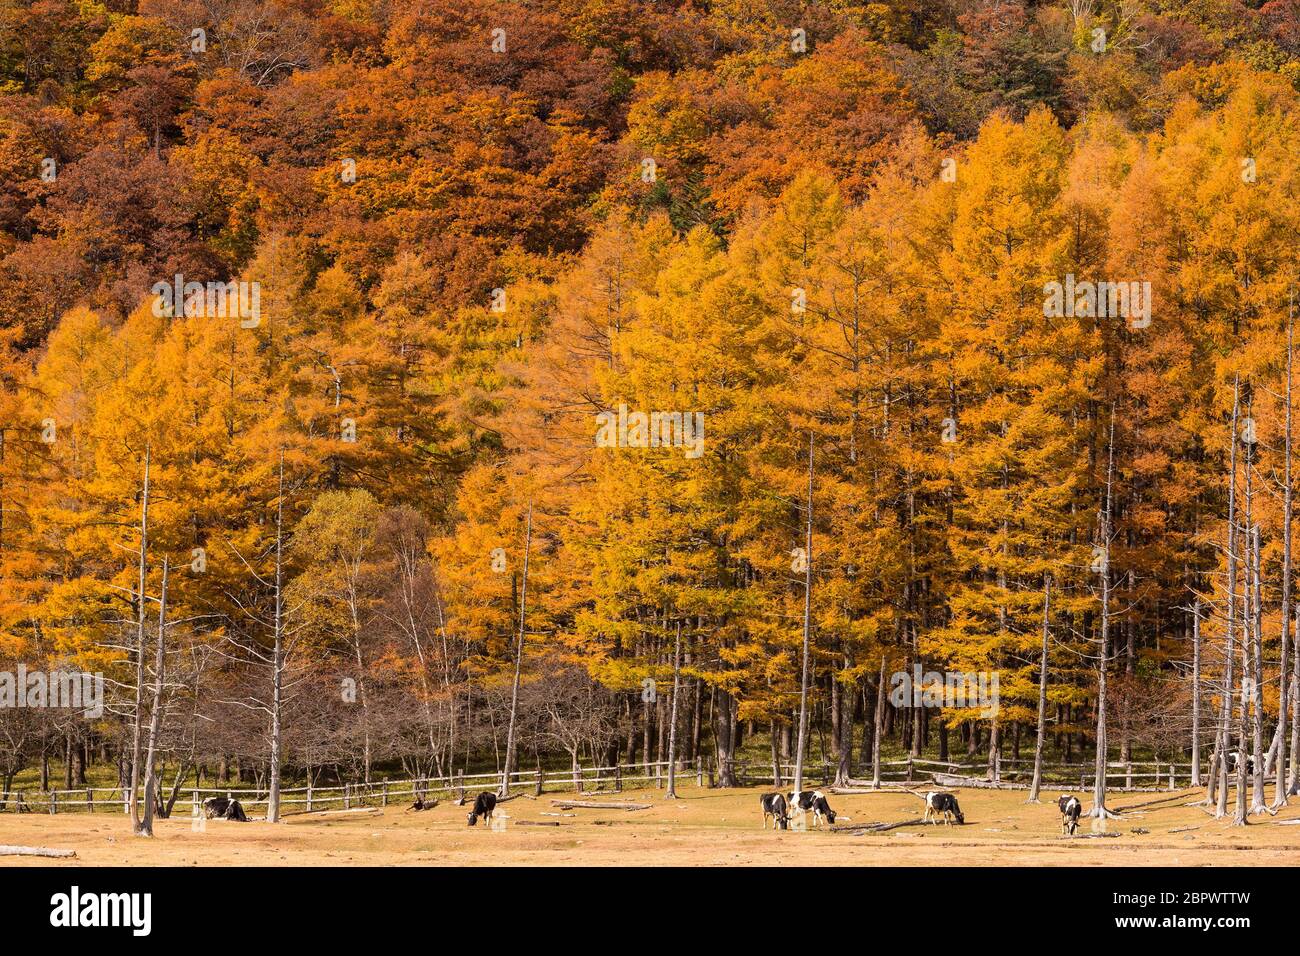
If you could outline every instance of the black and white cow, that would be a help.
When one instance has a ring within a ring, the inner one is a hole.
[[[1243,754],[1238,751],[1232,751],[1228,753],[1230,773],[1235,774],[1238,772],[1239,763]],[[1253,777],[1255,770],[1255,759],[1253,755],[1245,755],[1246,771],[1248,777]]]
[[[761,795],[761,801],[763,816],[763,829],[766,829],[769,816],[773,819],[774,829],[784,830],[788,828],[789,819],[788,812],[788,806],[785,798],[782,794],[774,792]]]
[[[224,797],[213,797],[205,800],[203,806],[205,816],[209,819],[222,818],[239,822],[247,822],[247,817],[242,806],[238,801]]]
[[[497,795],[491,792],[481,792],[476,798],[472,809],[468,816],[468,826],[476,825],[478,818],[482,817],[486,822],[491,822],[494,810],[497,803]]]
[[[1073,835],[1077,828],[1081,810],[1081,803],[1075,795],[1062,794],[1058,801],[1058,806],[1062,816],[1062,831],[1068,835]]]
[[[823,818],[828,822],[833,825],[836,819],[836,814],[830,807],[823,793],[819,790],[797,792],[791,791],[787,796],[787,802],[791,808],[797,808],[806,812],[811,811],[813,816],[813,826],[819,826]]]
[[[944,792],[932,791],[926,793],[924,797],[926,806],[923,821],[936,823],[940,822],[938,818],[941,814],[945,824],[951,826],[951,821],[954,816],[958,823],[964,825],[964,818],[955,795]]]

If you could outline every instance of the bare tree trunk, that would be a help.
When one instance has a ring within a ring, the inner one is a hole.
[[[1041,648],[1037,724],[1033,775],[1030,792],[1027,802],[1038,803],[1042,779],[1042,763],[1045,735],[1046,712],[1048,677],[1048,661],[1051,585],[1051,576],[1044,574],[1044,606]]]
[[[1284,440],[1284,508],[1283,553],[1279,685],[1279,711],[1276,738],[1275,793],[1274,808],[1287,804],[1286,768],[1287,760],[1287,732],[1290,691],[1289,676],[1291,581],[1293,498],[1291,467],[1292,421],[1292,381],[1294,306],[1294,293],[1293,289],[1288,316],[1287,335],[1285,435]]]
[[[806,507],[805,588],[802,652],[800,702],[794,778],[795,792],[802,792],[807,730],[807,704],[810,660],[810,635],[812,568],[813,557],[812,548],[813,507],[812,496],[814,469],[814,439],[810,431]]]
[[[1191,769],[1190,787],[1201,787],[1201,751],[1200,746],[1201,688],[1201,665],[1200,600],[1198,596],[1194,601],[1193,614],[1193,677],[1192,700]]]
[[[667,756],[668,768],[667,788],[665,798],[676,799],[678,795],[675,790],[677,746],[678,708],[680,688],[680,669],[682,624],[679,619],[676,623],[676,631],[673,664],[673,683],[668,735],[668,752]]]
[[[1228,784],[1228,755],[1234,675],[1236,608],[1236,472],[1237,432],[1240,408],[1239,381],[1234,381],[1234,401],[1230,442],[1227,577],[1227,638],[1219,718],[1216,730],[1215,760],[1218,772],[1212,791],[1215,800],[1215,816],[1220,819],[1227,814]]]
[[[1263,715],[1262,602],[1261,530],[1257,524],[1253,527],[1252,538],[1253,588],[1254,592],[1253,603],[1254,636],[1253,645],[1254,659],[1252,688],[1253,706],[1253,740],[1255,756],[1255,771],[1253,775],[1252,813],[1266,813],[1268,809],[1265,804],[1265,780],[1263,742]]]
[[[532,514],[533,508],[531,500],[527,511],[525,549],[522,570],[520,604],[520,615],[507,738],[505,762],[500,793],[503,797],[508,795],[510,777],[514,770],[517,744],[515,735],[521,674],[521,667],[525,636],[526,616],[526,599],[531,543]]]
[[[267,822],[278,822],[280,817],[284,648],[283,605],[283,524],[284,470],[283,449],[280,453],[276,527],[272,672],[272,686],[269,784],[267,812]]]
[[[1102,587],[1100,649],[1098,676],[1094,803],[1089,816],[1104,818],[1114,815],[1105,807],[1106,787],[1107,730],[1106,725],[1107,666],[1109,653],[1110,608],[1110,575],[1109,571],[1113,493],[1114,429],[1115,408],[1112,403],[1109,436],[1105,502],[1101,525],[1103,560],[1101,571]]]
[[[152,698],[151,715],[146,754],[143,819],[135,829],[135,835],[152,837],[158,782],[155,763],[162,723],[165,670],[165,644],[166,610],[169,564],[165,556],[163,562],[155,658],[155,677]]]
[[[146,588],[147,582],[149,482],[151,453],[150,447],[146,445],[141,503],[138,578],[137,594],[136,679],[129,788],[127,801],[133,832],[138,831],[140,826],[139,810],[137,803],[143,722],[143,700],[145,635],[147,608]]]
[[[1247,695],[1246,681],[1250,680],[1253,626],[1254,616],[1252,605],[1253,590],[1252,523],[1253,488],[1252,458],[1253,442],[1243,442],[1245,454],[1245,526],[1243,530],[1245,534],[1245,577],[1243,583],[1242,622],[1243,627],[1241,644],[1243,683],[1238,714],[1237,755],[1237,786],[1233,826],[1247,825],[1248,799],[1246,791],[1248,762],[1247,757],[1247,721],[1250,702]],[[1251,408],[1248,404],[1248,420]]]
[[[884,690],[885,684],[885,660],[882,654],[878,683],[876,703],[874,714],[872,745],[871,751],[873,774],[872,787],[879,788],[881,784],[881,772],[880,749],[882,725],[885,696]]]

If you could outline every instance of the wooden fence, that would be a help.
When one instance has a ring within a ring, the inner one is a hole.
[[[462,772],[446,776],[282,788],[280,802],[282,815],[408,803],[419,797],[455,798],[483,790],[498,790],[502,780],[501,772],[467,774]],[[533,793],[574,791],[583,792],[618,791],[626,787],[666,787],[667,761],[551,771],[523,770],[511,774],[510,789]],[[1033,759],[1000,759],[996,775],[990,774],[987,762],[940,761],[910,757],[881,762],[881,783],[888,786],[929,783],[937,773],[988,782],[995,777],[1003,786],[1028,787],[1033,773]],[[70,790],[22,790],[0,794],[0,812],[128,812],[122,788],[87,788]],[[1190,764],[1136,761],[1107,763],[1107,782],[1109,789],[1138,791],[1168,789],[1190,785]],[[189,787],[178,797],[173,813],[189,815],[209,797],[220,796],[237,799],[249,810],[267,805],[268,790],[232,787]],[[1063,787],[1084,790],[1091,788],[1094,770],[1093,763],[1043,763],[1043,789]],[[678,778],[683,785],[714,786],[717,778],[712,760],[686,761],[678,761]],[[771,763],[734,762],[733,774],[740,787],[774,782]],[[805,767],[805,785],[829,786],[834,775],[831,766],[819,762]],[[794,764],[782,764],[782,784],[788,786],[794,778]]]

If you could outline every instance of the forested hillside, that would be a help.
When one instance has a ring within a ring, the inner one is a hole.
[[[0,783],[51,761],[72,781],[96,763],[163,777],[236,770],[247,780],[478,768],[666,759],[677,661],[677,757],[707,756],[727,786],[740,748],[770,733],[772,758],[796,753],[807,637],[806,735],[840,780],[865,773],[877,718],[892,748],[986,761],[1034,752],[1046,628],[1046,739],[1055,759],[1092,759],[1100,726],[1113,760],[1139,753],[1188,760],[1196,693],[1201,748],[1295,753],[1297,721],[1284,718],[1300,669],[1292,628],[1290,348],[1300,215],[1300,0],[1144,0],[797,2],[778,0],[123,0],[0,2],[0,666],[104,672],[109,700],[102,718],[57,709],[0,708]],[[997,674],[997,709],[890,702],[890,674],[921,671]]]

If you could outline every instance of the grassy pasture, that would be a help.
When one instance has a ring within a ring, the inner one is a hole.
[[[628,791],[585,798],[651,803],[649,810],[577,809],[562,811],[551,802],[569,795],[518,798],[501,805],[509,817],[504,830],[466,826],[466,809],[446,803],[414,814],[394,805],[380,812],[290,816],[280,825],[210,821],[197,833],[188,816],[158,821],[153,840],[132,838],[124,814],[0,814],[0,843],[74,849],[78,857],[68,860],[3,856],[0,865],[211,865],[401,865],[424,866],[521,865],[828,865],[1001,866],[1094,865],[1206,866],[1217,865],[1300,865],[1300,826],[1277,826],[1278,821],[1300,820],[1300,799],[1273,817],[1254,817],[1254,825],[1237,829],[1186,803],[1200,799],[1202,792],[1112,794],[1111,806],[1119,808],[1172,796],[1180,798],[1128,811],[1105,826],[1119,837],[1061,837],[1054,791],[1045,792],[1042,805],[1026,805],[1024,791],[960,790],[966,826],[910,826],[879,834],[762,831],[757,789],[713,790],[685,787],[680,800],[667,802],[659,790]],[[922,802],[911,793],[890,791],[830,796],[841,823],[900,822],[921,816]],[[521,825],[522,821],[559,823],[555,826]],[[1090,821],[1083,820],[1079,833],[1091,833]]]

